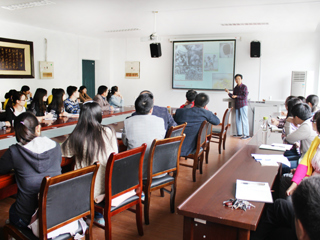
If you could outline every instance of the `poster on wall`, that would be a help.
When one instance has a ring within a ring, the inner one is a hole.
[[[126,61],[125,64],[125,78],[128,79],[140,79],[140,62],[138,61]]]
[[[173,42],[173,70],[172,87],[175,89],[192,89],[215,90],[223,90],[226,88],[232,91],[234,83],[235,55],[236,40],[229,40],[179,41]]]
[[[34,78],[34,69],[33,48],[33,42],[17,40],[13,39],[0,38],[0,78]]]

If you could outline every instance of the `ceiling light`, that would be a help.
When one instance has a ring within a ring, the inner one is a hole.
[[[264,25],[269,25],[269,23],[224,23],[220,25],[223,26],[249,26]]]
[[[142,29],[136,28],[131,28],[129,29],[124,29],[110,30],[104,31],[107,32],[120,32],[133,31],[137,31]]]
[[[28,8],[43,6],[53,4],[55,4],[56,3],[48,0],[41,0],[43,1],[28,2],[26,3],[16,4],[5,6],[0,6],[4,9],[9,10],[18,10]]]

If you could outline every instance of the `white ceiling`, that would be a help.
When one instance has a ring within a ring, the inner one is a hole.
[[[152,11],[158,11],[157,18],[157,29],[158,35],[167,35],[171,36],[206,35],[221,33],[273,32],[317,32],[320,19],[320,1],[316,0],[49,0],[56,4],[12,11],[0,8],[0,20],[29,25],[36,27],[71,33],[99,38],[120,37],[144,37],[149,35],[153,32],[154,18]],[[220,26],[224,23],[268,23],[268,25],[234,26]],[[30,0],[0,0],[0,6],[30,2]],[[106,33],[107,30],[127,29],[130,28],[139,28],[139,31],[112,33]]]

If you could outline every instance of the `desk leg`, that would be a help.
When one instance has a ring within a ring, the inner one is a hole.
[[[183,240],[193,240],[194,236],[194,220],[193,218],[185,217],[184,218],[183,236]]]
[[[238,240],[249,240],[250,238],[250,230],[240,229],[238,229]]]

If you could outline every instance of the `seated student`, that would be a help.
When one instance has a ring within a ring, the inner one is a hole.
[[[304,180],[298,187],[294,193],[292,197],[292,201],[295,217],[295,229],[298,240],[314,240],[319,239],[320,233],[320,227],[319,229],[320,221],[320,204],[319,206],[320,198],[320,177],[311,177]]]
[[[25,85],[21,87],[21,92],[23,92],[26,96],[27,101],[28,99],[32,100],[32,93],[30,91],[30,87],[26,85]]]
[[[70,97],[65,100],[64,101],[64,107],[66,112],[73,114],[79,114],[80,112],[80,106],[78,102],[79,94],[78,90],[77,92],[77,87],[73,86],[68,86],[67,88],[67,92],[69,96]]]
[[[81,86],[79,89],[79,97],[80,101],[84,103],[84,102],[92,100],[92,98],[87,94],[87,90],[86,86]]]
[[[176,113],[174,117],[175,121],[179,124],[182,124],[187,121],[187,125],[184,132],[186,136],[181,149],[181,156],[186,156],[193,152],[196,149],[197,137],[199,129],[203,121],[207,121],[214,125],[218,125],[220,122],[219,118],[210,111],[203,108],[209,103],[209,96],[204,93],[198,93],[195,99],[195,105],[193,108],[189,108],[177,109]]]
[[[177,124],[174,120],[172,116],[168,111],[167,108],[154,105],[153,106],[153,110],[152,115],[162,118],[163,118],[165,126],[166,131],[168,131],[171,126],[177,126]],[[149,93],[151,96],[154,103],[154,97],[151,91],[147,90],[143,90],[145,91],[140,92],[140,95],[145,93]],[[135,113],[131,114],[134,115],[135,115]]]
[[[15,92],[18,92],[14,89],[12,89],[6,93],[4,97],[5,97],[5,101],[3,105],[3,110],[6,110],[8,105],[8,107],[12,107],[12,98]]]
[[[27,111],[26,110],[24,106],[26,101],[26,95],[21,92],[16,92],[16,90],[13,94],[12,99],[7,105],[6,110],[6,121],[7,121],[11,124],[13,124],[13,122],[17,116],[18,116],[22,113]]]
[[[52,101],[49,105],[48,108],[48,112],[52,113],[55,117],[64,116],[68,115],[67,114],[67,112],[65,112],[64,105],[64,101],[66,98],[65,92],[63,89],[59,88],[60,89],[55,89],[53,92],[53,96]]]
[[[292,194],[302,180],[306,177],[308,177],[312,175],[320,175],[320,150],[319,148],[320,144],[320,140],[319,136],[320,132],[320,111],[319,111],[317,112],[316,112],[312,120],[312,124],[313,130],[317,132],[318,135],[314,137],[314,138],[309,148],[301,161],[298,166],[293,176],[291,186],[286,190],[287,196],[293,195]]]
[[[309,240],[314,240],[319,239],[320,230],[319,226],[320,222],[320,204],[319,206],[320,198],[320,176],[312,176],[312,177],[304,179],[294,192],[292,196],[292,201],[282,199],[278,199],[272,204],[267,207],[265,212],[261,218],[256,231],[251,231],[250,236],[250,240],[263,240],[267,239],[278,240],[290,239]]]
[[[309,148],[311,143],[316,135],[316,133],[312,128],[312,124],[310,120],[312,116],[310,107],[307,104],[303,103],[299,103],[292,107],[293,123],[297,126],[299,126],[297,130],[291,133],[284,138],[285,141],[291,144],[294,144],[296,148],[300,148],[301,157],[302,159]],[[299,157],[297,157],[293,159],[292,158],[288,158],[291,163],[291,168],[296,168],[298,163]],[[283,170],[284,173],[287,172]],[[300,147],[299,144],[299,140],[300,142]]]
[[[187,99],[185,103],[184,104],[179,107],[181,108],[190,108],[194,106],[194,101],[197,94],[197,92],[195,90],[191,89],[187,91],[186,95],[186,99]]]
[[[46,108],[47,94],[47,90],[46,90],[42,88],[38,88],[35,93],[34,97],[28,109],[28,111],[30,111],[37,117],[39,121],[43,120],[45,118],[51,118],[54,116],[50,113],[47,114]]]
[[[48,96],[47,101],[47,105],[50,105],[52,102],[53,96],[56,90],[56,88],[53,88],[51,91],[52,94]]]
[[[140,146],[144,143],[148,144],[147,145],[143,166],[143,178],[147,178],[147,161],[149,153],[149,150],[154,139],[161,139],[165,138],[166,130],[164,127],[164,121],[162,118],[152,115],[153,107],[153,96],[149,93],[144,93],[137,98],[135,102],[136,115],[130,117],[124,120],[124,125],[122,137],[123,143],[129,148],[127,149],[132,149]]]
[[[299,103],[303,103],[302,102],[299,98],[293,98],[289,100],[287,104],[287,110],[288,110],[284,125],[282,132],[282,140],[289,134],[295,131],[297,128],[298,127],[293,124],[292,110],[293,106]],[[285,141],[284,143],[286,143]]]
[[[279,128],[283,128],[284,127],[285,119],[280,119],[278,120],[274,118],[271,118],[271,123]],[[288,96],[285,101],[285,107],[287,111],[288,109],[288,108],[287,104],[290,99],[295,98],[295,96]]]
[[[107,96],[107,99],[109,103],[111,106],[119,108],[123,106],[123,98],[120,92],[118,87],[117,86],[113,86],[109,92]]]
[[[99,161],[100,165],[96,178],[94,190],[94,197],[96,202],[100,202],[105,198],[100,196],[105,193],[105,169],[109,155],[113,152],[118,152],[117,141],[115,131],[109,127],[101,125],[102,117],[102,113],[100,105],[95,102],[86,102],[82,107],[77,125],[66,141],[62,145],[62,151],[65,156],[75,156],[75,169],[83,168]],[[95,212],[95,221],[103,225],[104,225],[104,219],[102,214]]]
[[[306,103],[306,98],[303,96],[298,96],[297,98],[301,100],[303,102],[301,103]]]
[[[317,107],[319,102],[319,99],[317,95],[309,95],[306,99],[306,103],[310,106],[312,114],[313,114],[317,111]]]
[[[113,109],[112,105],[111,107],[107,100],[108,90],[108,88],[106,86],[102,85],[98,87],[98,93],[93,99],[93,101],[97,102],[101,107],[102,111],[108,111],[113,110]]]
[[[46,176],[50,176],[52,177],[61,174],[61,150],[59,144],[46,137],[40,137],[40,133],[41,127],[36,117],[30,112],[24,112],[15,119],[14,125],[17,143],[9,147],[9,148],[0,159],[0,174],[5,174],[11,172],[13,168],[15,172],[15,177],[18,187],[18,191],[16,200],[11,207],[9,211],[9,219],[11,223],[19,227],[27,227],[30,222],[32,216],[38,206],[38,195],[42,179]],[[25,95],[21,93],[24,99]]]

